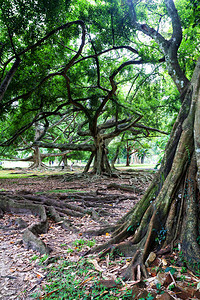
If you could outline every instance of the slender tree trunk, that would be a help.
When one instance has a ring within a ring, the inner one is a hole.
[[[92,152],[88,161],[84,169],[84,173],[87,173],[89,169],[95,155],[95,154],[96,153]]]
[[[130,166],[130,151],[131,149],[127,141],[126,153],[127,151],[126,156],[126,166]]]
[[[116,161],[117,159],[119,164],[120,162],[120,160],[118,156],[119,156],[119,154],[120,146],[122,145],[118,144],[115,154],[111,162],[111,168],[114,169],[115,169],[114,165]],[[125,133],[124,132],[121,138],[121,142],[120,140],[121,144],[124,140]]]
[[[119,145],[116,150],[115,154],[111,162],[111,168],[113,169],[116,167],[114,166],[117,159],[120,159],[118,157],[119,153],[120,145]]]
[[[141,164],[144,164],[144,161],[146,154],[144,153],[141,158]]]
[[[64,166],[67,167],[68,163],[67,156],[65,154],[62,158],[63,162],[64,162]]]
[[[40,167],[42,162],[41,159],[41,155],[39,147],[35,147],[34,150],[34,161],[35,165],[39,167],[39,165]]]

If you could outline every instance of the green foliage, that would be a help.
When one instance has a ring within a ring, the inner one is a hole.
[[[168,287],[169,290],[173,290],[175,286],[174,284],[170,284]]]
[[[134,227],[135,226],[131,225],[127,228],[127,231],[133,231],[134,233]]]
[[[148,293],[147,297],[143,298],[139,298],[139,300],[153,300],[155,298],[150,294],[152,293]]]
[[[77,251],[81,251],[84,246],[86,246],[90,247],[90,248],[94,246],[96,242],[95,239],[91,240],[88,240],[81,239],[77,240],[76,239],[73,243],[72,241],[72,246],[74,246],[74,247]]]
[[[163,244],[161,243],[165,240],[167,231],[163,226],[159,231],[154,229],[155,232],[156,230],[157,236],[155,239],[155,241],[159,244]]]
[[[36,260],[40,257],[37,255],[35,255],[29,260],[34,261]]]
[[[167,267],[165,270],[165,272],[170,272],[173,276],[176,271],[177,273],[177,270],[175,268],[171,267]]]
[[[102,300],[109,299],[116,300],[120,298],[121,300],[130,299],[132,291],[127,289],[127,290],[123,292],[119,291],[117,287],[110,288],[108,289],[104,286],[99,284],[99,282],[96,277],[96,272],[93,265],[86,260],[88,259],[80,258],[77,262],[73,262],[66,260],[60,261],[56,266],[52,265],[48,272],[46,280],[47,280],[47,284],[45,285],[43,290],[44,296],[47,299],[64,299],[74,300],[75,299],[104,299]],[[39,292],[35,292],[37,293],[32,294],[32,298],[38,299],[41,296]],[[90,290],[87,286],[87,281],[90,284],[91,288]],[[116,283],[120,283],[119,279]],[[149,300],[152,298],[148,298]]]
[[[41,259],[40,257],[39,265],[41,265],[48,259],[49,255],[47,254],[43,254],[45,255],[42,255]]]
[[[38,118],[42,129],[49,123],[48,131],[45,136],[45,142],[70,143],[78,144],[85,143],[92,144],[92,139],[98,131],[100,126],[110,119],[122,120],[137,112],[143,116],[142,125],[153,127],[170,132],[180,106],[179,95],[164,67],[157,63],[161,56],[161,50],[154,40],[141,38],[133,27],[132,19],[129,7],[125,1],[112,0],[106,1],[84,1],[63,0],[53,1],[45,0],[39,1],[1,0],[0,16],[1,34],[0,55],[2,66],[0,70],[0,75],[3,79],[12,66],[16,55],[33,45],[53,29],[69,21],[83,20],[86,26],[86,42],[81,55],[72,63],[72,59],[79,49],[81,37],[81,27],[75,24],[69,28],[60,30],[40,44],[20,56],[21,61],[16,73],[12,79],[1,103],[0,122],[0,145],[5,146],[3,155],[19,155],[16,147],[23,148],[35,140],[34,118]],[[180,0],[176,3],[183,27],[183,41],[179,50],[178,58],[185,73],[190,77],[199,54],[198,21],[199,4],[197,0]],[[145,23],[157,29],[166,39],[171,38],[171,27],[164,2],[151,1],[147,3],[139,2],[135,5],[138,22]],[[129,61],[137,61],[141,59],[147,64],[128,64],[120,70],[115,78],[117,86],[117,92],[102,106],[111,88],[110,77],[116,69]],[[141,138],[149,134],[144,130],[139,132],[127,131],[126,139],[139,142]],[[89,159],[90,152],[81,153],[76,151],[70,154],[70,158]],[[148,154],[150,148],[143,143],[143,147],[138,147],[138,156],[141,157]],[[70,97],[62,71],[65,66],[69,67],[66,74],[70,83]],[[77,134],[80,124],[85,123],[81,129],[95,131],[81,136]],[[71,116],[57,126],[51,126],[54,121],[58,121],[65,115]],[[113,156],[115,146],[112,145],[109,155]],[[112,50],[101,55],[95,56],[108,49]],[[127,47],[122,49],[113,49],[119,46]],[[121,143],[116,138],[113,144]],[[136,51],[129,51],[128,47],[132,47]],[[71,105],[71,99],[75,100],[75,105]],[[28,149],[22,153],[27,156]],[[52,153],[58,150],[47,150]],[[100,110],[96,120],[96,112]],[[111,128],[105,132],[111,133]],[[150,136],[155,136],[154,131]],[[75,117],[77,110],[79,114]],[[123,146],[122,142],[121,155]]]
[[[197,238],[197,242],[200,246],[200,236],[198,236]]]

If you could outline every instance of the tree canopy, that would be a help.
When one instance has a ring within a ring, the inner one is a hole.
[[[32,2],[10,1],[4,1],[1,10],[2,33],[1,60],[2,65],[1,72],[1,119],[6,125],[1,132],[1,146],[12,149],[21,144],[21,139],[24,134],[31,147],[34,140],[34,124],[39,122],[43,128],[42,136],[37,139],[41,140],[49,129],[50,119],[56,117],[62,119],[63,115],[79,112],[76,122],[82,130],[77,131],[83,137],[78,139],[85,143],[91,136],[87,149],[96,160],[98,172],[105,170],[109,171],[106,153],[100,158],[111,139],[130,128],[130,135],[149,135],[149,128],[167,131],[163,120],[173,116],[179,108],[178,96],[170,81],[170,78],[165,71],[166,60],[155,41],[149,39],[153,34],[147,33],[138,21],[145,19],[151,26],[157,24],[160,29],[166,36],[170,34],[170,25],[164,5],[160,6],[160,12],[155,11],[155,7],[141,4],[137,5],[138,23],[133,17],[135,13],[134,6],[129,3],[112,0],[105,3],[101,1],[83,1],[79,5],[71,1],[60,1],[57,5],[43,2],[36,4]],[[81,146],[64,142],[64,146],[55,144],[55,148],[68,148],[80,150]],[[46,139],[46,143],[37,141],[38,145],[48,148],[50,140]],[[138,27],[142,34],[140,38],[133,27]],[[168,27],[164,30],[165,21]],[[159,79],[161,73],[164,80]],[[99,155],[97,149],[100,144]],[[187,82],[184,76],[179,74]],[[166,50],[168,43],[166,39]]]

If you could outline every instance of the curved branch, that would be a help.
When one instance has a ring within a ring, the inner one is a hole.
[[[95,151],[95,149],[94,145],[86,144],[68,144],[66,143],[62,144],[48,143],[37,141],[38,142],[34,142],[32,146],[37,146],[43,148],[57,149],[66,150],[84,151],[91,151],[91,152]]]
[[[158,132],[166,135],[169,135],[169,133],[155,128],[150,127],[140,124],[136,124],[132,127],[136,128],[134,127],[139,128],[140,128],[144,129],[148,131]]]
[[[94,58],[96,57],[104,54],[114,50],[126,49],[132,52],[133,53],[138,54],[139,56],[139,52],[130,46],[113,46],[112,48],[104,50],[98,53],[93,54],[86,57],[84,57],[76,61],[75,64],[79,63],[80,62],[90,58]]]
[[[63,74],[64,79],[65,77],[67,90],[69,102],[76,107],[83,111],[90,121],[91,117],[91,116],[89,112],[86,107],[83,107],[85,106],[75,100],[74,101],[71,95],[70,80],[68,76],[64,73]]]
[[[177,56],[177,52],[181,42],[182,38],[182,31],[180,22],[178,14],[174,4],[173,0],[165,0],[167,10],[172,22],[173,31],[172,36],[170,40],[166,40],[158,31],[151,27],[146,24],[141,24],[136,21],[136,13],[134,5],[132,0],[128,0],[128,3],[132,17],[132,23],[135,28],[156,41],[159,46],[161,50],[165,56],[168,72],[175,84],[180,93],[184,94],[189,82],[189,81],[180,67]]]
[[[176,9],[174,4],[173,0],[165,0],[165,5],[166,3],[167,10],[172,22],[173,32],[171,40],[170,39],[172,46],[173,44],[173,50],[176,51],[177,51],[179,47],[182,40],[182,30],[180,20]]]
[[[7,74],[2,83],[0,87],[0,101],[2,100],[7,89],[14,75],[17,70],[18,67],[20,63],[20,61],[19,57],[16,57],[16,59],[13,65]]]
[[[17,54],[19,56],[21,56],[30,50],[32,50],[39,46],[50,37],[57,32],[70,27],[75,24],[77,24],[81,26],[82,27],[82,31],[84,34],[85,36],[85,25],[83,21],[79,20],[75,21],[74,21],[66,23],[62,25],[51,31],[46,35],[34,44],[29,46]],[[16,56],[12,56],[5,64],[6,67],[15,57]]]
[[[54,73],[50,74],[43,79],[42,80],[39,84],[38,86],[22,96],[15,98],[15,100],[17,100],[23,97],[27,98],[32,94],[35,89],[39,87],[46,81],[50,78],[51,78],[57,75],[61,75],[67,71],[73,64],[75,60],[79,57],[85,44],[85,33],[86,35],[85,25],[83,21],[79,20],[71,22],[63,24],[65,25],[60,26],[53,30],[44,37],[37,42],[35,44],[28,47],[19,53],[15,56],[12,57],[6,62],[4,67],[6,67],[10,61],[11,62],[16,56],[16,60],[13,66],[6,76],[0,88],[0,101],[1,101],[8,87],[11,80],[19,65],[20,59],[18,58],[30,50],[32,50],[39,46],[46,40],[51,36],[57,32],[66,28],[68,28],[73,25],[76,24],[80,25],[82,27],[82,31],[81,44],[78,51],[75,56],[71,59],[69,63],[67,63],[65,67],[59,72]]]
[[[114,138],[115,137],[119,135],[123,132],[130,129],[132,127],[144,116],[140,115],[142,116],[137,117],[135,120],[128,124],[127,123],[117,127],[117,130],[114,131],[107,134],[103,134],[102,137],[104,139]]]
[[[58,111],[62,108],[68,104],[66,103],[64,103],[60,105],[52,112],[45,112],[39,113],[34,117],[32,121],[20,128],[10,139],[6,140],[6,142],[0,143],[0,147],[5,146],[10,146],[17,138],[34,124],[34,123],[42,120],[49,116],[58,114]],[[30,148],[29,146],[27,149]]]
[[[136,61],[132,61],[132,60],[121,64],[113,73],[109,78],[112,89],[104,99],[99,107],[96,111],[95,115],[93,119],[93,122],[92,127],[95,128],[96,128],[97,118],[98,120],[99,115],[101,112],[103,108],[107,102],[114,94],[117,89],[117,85],[114,80],[114,77],[124,68],[129,65],[138,64],[142,64],[143,62],[142,60]],[[91,131],[92,133],[92,130]]]
[[[162,48],[160,49],[165,51],[163,51],[165,55],[166,50],[167,52],[168,44],[169,42],[159,33],[158,32],[158,31],[153,28],[152,28],[146,24],[141,24],[137,22],[137,17],[134,5],[132,0],[129,0],[127,1],[129,6],[132,18],[132,23],[134,27],[138,30],[142,32],[146,35],[150,37],[156,41],[159,45]]]

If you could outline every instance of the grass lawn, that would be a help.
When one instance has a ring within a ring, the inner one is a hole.
[[[130,169],[154,169],[156,165],[157,164],[136,164],[128,166],[126,166],[123,164],[116,164],[115,167],[123,170]]]

